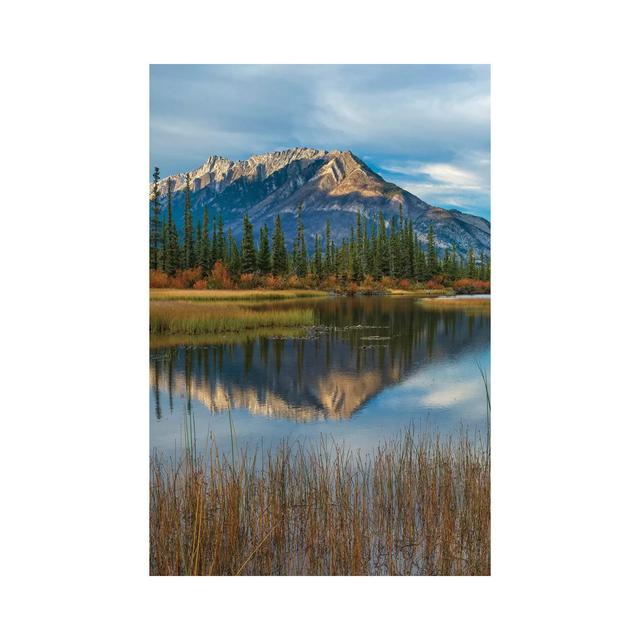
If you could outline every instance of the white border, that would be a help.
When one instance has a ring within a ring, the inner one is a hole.
[[[632,612],[637,571],[637,408],[630,406],[637,392],[637,321],[630,310],[635,302],[638,168],[637,24],[629,3],[408,3],[244,2],[241,7],[195,1],[185,5],[164,2],[92,4],[74,2],[11,4],[3,14],[3,241],[2,245],[4,367],[3,562],[5,637],[179,638],[202,633],[225,637],[413,637],[417,634],[459,638],[630,637],[637,624]],[[376,579],[372,578],[159,579],[147,577],[147,456],[146,219],[148,72],[149,62],[492,63],[493,391],[493,576],[489,578]]]

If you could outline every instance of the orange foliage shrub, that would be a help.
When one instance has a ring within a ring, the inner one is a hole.
[[[273,274],[268,274],[264,279],[264,287],[270,289],[281,289],[283,286],[283,282],[281,277],[272,275]]]
[[[398,283],[398,287],[401,289],[407,290],[410,288],[411,284],[409,280],[405,278],[401,279]]]
[[[338,278],[334,275],[327,276],[321,283],[320,286],[323,289],[331,290],[335,290],[338,284]]]
[[[169,275],[161,271],[155,270],[150,270],[150,288],[168,288],[170,285],[170,280]]]
[[[355,282],[351,281],[347,284],[346,291],[346,295],[351,296],[355,296],[358,291],[358,286]]]
[[[208,281],[209,288],[218,289],[230,289],[234,287],[228,271],[221,261],[217,260],[211,272]]]
[[[203,278],[202,278],[198,280],[193,284],[193,289],[195,289],[202,290],[207,289],[207,280]]]
[[[453,282],[452,286],[457,293],[468,294],[490,293],[490,281],[484,281],[468,278],[463,278]]]
[[[392,288],[394,285],[394,279],[389,276],[383,276],[380,281],[380,283],[381,287],[386,288]]]
[[[240,276],[239,288],[244,289],[251,289],[257,287],[257,279],[255,275],[251,273],[245,273]]]
[[[301,288],[302,284],[302,282],[298,276],[294,274],[293,274],[288,277],[287,282],[287,287],[290,288]]]

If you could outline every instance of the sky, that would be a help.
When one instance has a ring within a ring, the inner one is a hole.
[[[150,167],[159,166],[163,177],[199,167],[211,154],[237,160],[264,153],[299,146],[330,150],[350,150],[386,179],[402,187],[431,204],[490,218],[490,65],[150,65]]]

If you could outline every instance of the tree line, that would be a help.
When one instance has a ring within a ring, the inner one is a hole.
[[[490,260],[483,252],[478,255],[471,248],[463,256],[455,246],[446,247],[442,256],[438,255],[433,227],[429,229],[425,248],[413,228],[413,221],[403,216],[401,204],[399,214],[386,221],[382,211],[368,219],[358,212],[349,236],[336,243],[332,237],[330,222],[326,222],[324,233],[314,235],[312,247],[307,247],[302,216],[302,203],[298,206],[296,214],[296,230],[291,250],[289,252],[279,214],[271,231],[266,224],[260,227],[257,247],[254,238],[254,228],[248,216],[244,214],[242,238],[239,245],[230,229],[224,229],[222,213],[210,216],[208,208],[204,208],[202,221],[194,227],[191,200],[191,176],[186,174],[185,197],[183,212],[183,238],[179,238],[173,206],[173,184],[168,181],[166,215],[160,218],[160,172],[156,166],[153,176],[150,229],[150,269],[173,276],[181,270],[200,269],[208,275],[217,263],[222,264],[234,280],[245,274],[306,277],[312,276],[320,280],[332,276],[343,282],[359,283],[369,278],[375,281],[388,277],[399,280],[428,281],[438,276],[451,279],[468,278],[485,281],[490,280]]]

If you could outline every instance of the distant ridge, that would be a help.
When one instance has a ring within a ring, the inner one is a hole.
[[[209,157],[201,166],[189,171],[192,182],[192,204],[195,222],[200,221],[205,205],[211,214],[222,212],[225,223],[236,236],[240,236],[242,216],[248,213],[256,232],[265,223],[272,229],[276,215],[280,214],[286,236],[292,238],[295,225],[295,211],[299,204],[303,204],[302,217],[309,242],[317,234],[324,234],[325,222],[330,219],[333,238],[339,241],[348,234],[359,210],[366,219],[383,213],[387,222],[401,213],[412,219],[419,239],[426,242],[429,225],[433,226],[439,250],[452,245],[463,251],[473,248],[476,252],[490,254],[490,223],[483,218],[458,211],[435,207],[396,185],[386,181],[350,151],[330,151],[301,147],[252,156],[246,160],[231,160],[215,155]],[[166,196],[169,179],[174,185],[174,216],[180,225],[187,173],[179,173],[161,180],[162,212],[166,212]]]

